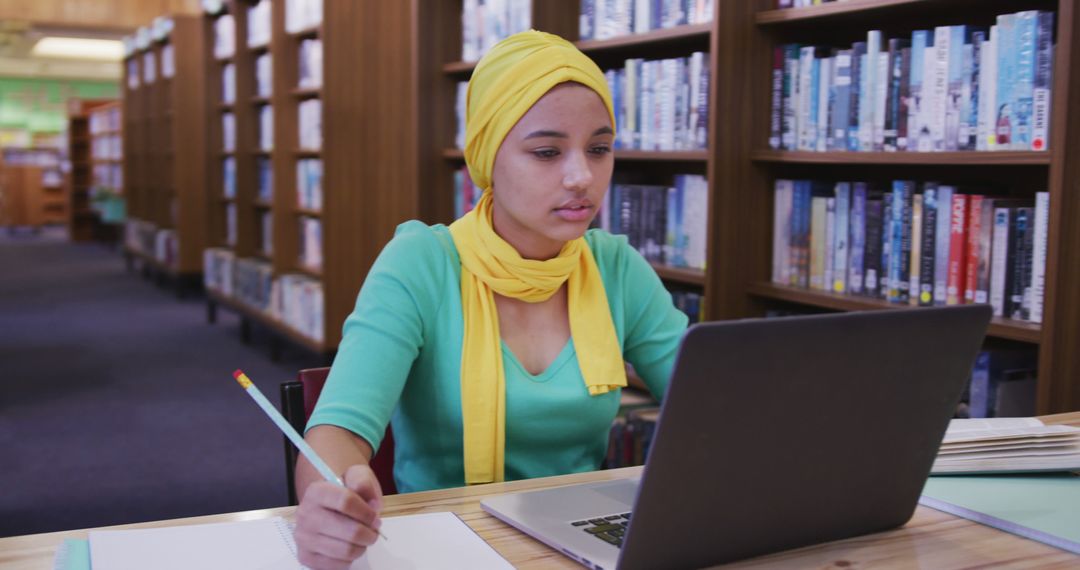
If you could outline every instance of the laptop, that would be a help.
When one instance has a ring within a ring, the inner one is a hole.
[[[486,511],[592,569],[696,568],[899,527],[910,520],[947,426],[959,402],[992,315],[988,304],[705,323],[689,327],[682,341],[641,479],[599,482],[497,496],[480,501]]]

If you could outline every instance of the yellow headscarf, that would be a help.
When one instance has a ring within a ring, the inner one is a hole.
[[[472,74],[467,95],[465,157],[472,181],[485,191],[476,208],[449,226],[462,263],[461,285],[464,320],[461,378],[465,479],[467,485],[504,480],[505,420],[505,383],[498,318],[493,293],[534,303],[545,301],[567,283],[570,327],[588,394],[598,395],[626,385],[625,370],[604,287],[594,257],[582,237],[566,243],[557,257],[542,261],[524,259],[492,229],[492,172],[496,154],[506,135],[535,102],[560,82],[577,82],[594,90],[602,98],[614,126],[613,104],[605,78],[597,65],[569,42],[557,36],[532,30],[505,38],[483,57]]]

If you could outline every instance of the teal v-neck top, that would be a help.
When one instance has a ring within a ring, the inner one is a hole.
[[[400,225],[373,265],[359,293],[355,309],[346,319],[338,352],[307,429],[322,423],[342,427],[367,440],[377,451],[388,423],[392,425],[395,444],[394,473],[399,493],[464,486],[460,377],[463,325],[460,286],[460,260],[447,226],[410,221]],[[510,480],[597,470],[607,450],[609,429],[619,407],[619,390],[590,397],[581,375],[572,338],[547,369],[537,376],[529,373],[504,343],[502,347],[506,388],[505,479]],[[674,306],[670,295],[648,263],[627,242],[625,237],[591,229],[585,236],[602,276],[617,336],[624,355],[657,398],[662,397],[672,369],[678,344],[687,326],[687,317]]]

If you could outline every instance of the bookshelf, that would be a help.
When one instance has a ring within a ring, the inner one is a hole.
[[[420,108],[421,125],[431,125],[431,131],[419,138],[419,153],[422,166],[419,183],[423,196],[420,217],[430,223],[450,223],[454,218],[454,172],[464,166],[463,151],[453,145],[457,128],[455,117],[456,84],[468,80],[476,61],[462,61],[462,2],[458,2],[422,3],[423,17],[419,19],[418,46],[421,93],[431,93],[429,106]],[[533,2],[531,6],[531,27],[559,35],[572,41],[605,71],[623,67],[625,60],[633,58],[654,59],[687,57],[694,52],[713,52],[719,30],[715,7],[710,21],[680,25],[628,35],[595,39],[579,40],[580,3],[576,0],[555,2]],[[698,175],[711,179],[716,162],[711,141],[704,150],[644,150],[625,148],[616,149],[613,183],[671,185],[676,174]],[[669,266],[653,263],[658,275],[672,288],[705,292],[706,272],[701,269]],[[716,123],[710,96],[708,132],[712,132]],[[715,76],[716,58],[709,58],[709,74]]]
[[[208,281],[208,319],[213,321],[218,305],[240,314],[244,337],[254,323],[273,331],[278,342],[284,340],[319,354],[333,353],[339,343],[342,323],[353,307],[364,273],[392,232],[392,224],[377,249],[373,244],[389,220],[416,218],[413,185],[379,175],[395,169],[408,155],[393,133],[411,119],[402,105],[416,103],[399,94],[411,91],[409,60],[397,50],[410,44],[409,3],[373,3],[369,5],[313,0],[273,0],[265,3],[270,15],[269,45],[247,49],[246,38],[257,1],[235,0],[224,3],[224,12],[204,14],[204,26],[213,44],[214,28],[221,17],[229,14],[235,26],[236,51],[227,61],[207,55],[207,75],[211,80],[208,126],[215,155],[208,185],[214,198],[213,237],[207,263],[219,268]],[[258,304],[243,298],[234,283],[244,259],[263,263],[258,279],[262,289]],[[269,93],[257,93],[256,59],[265,53],[271,56],[272,80]],[[235,104],[221,101],[221,72],[226,62],[236,66]],[[220,115],[233,112],[236,122],[236,147],[232,152],[222,149]],[[222,167],[225,158],[234,158],[236,167],[236,198],[225,198]],[[258,109],[269,106],[274,140],[269,150],[257,140],[262,127]],[[269,159],[272,192],[259,197],[258,160]],[[236,209],[235,240],[227,240],[224,210],[231,205]]]
[[[117,240],[111,229],[122,215],[122,206],[118,217],[116,212],[118,200],[122,205],[122,185],[121,106],[116,100],[92,100],[70,99],[68,103],[68,136],[70,172],[68,232],[70,240],[79,242],[97,240],[112,242]]]
[[[19,227],[28,227],[36,231],[46,225],[67,224],[68,201],[58,149],[49,147],[7,147],[0,150],[0,224],[8,226],[8,231],[13,232]]]
[[[721,108],[743,110],[735,125],[719,135],[730,139],[715,146],[726,177],[714,192],[712,230],[714,247],[706,286],[712,319],[758,315],[766,309],[791,305],[836,311],[890,309],[898,306],[875,299],[791,287],[770,282],[773,182],[784,177],[830,180],[947,179],[955,184],[1016,189],[1010,196],[1032,198],[1037,190],[1049,190],[1050,204],[1043,320],[1041,324],[995,317],[988,334],[989,338],[1037,347],[1039,356],[1036,407],[1040,414],[1080,409],[1080,358],[1072,348],[1080,341],[1080,229],[1068,222],[1080,213],[1080,198],[1066,182],[1076,178],[1078,166],[1068,160],[1066,150],[1080,138],[1080,76],[1071,70],[1071,55],[1080,20],[1074,0],[1009,2],[960,0],[856,0],[795,9],[775,9],[775,0],[759,0],[739,6],[724,4],[719,18],[729,30],[720,40],[747,56],[718,70],[719,77],[745,77],[749,80],[725,86],[722,78],[715,103]],[[804,152],[769,150],[770,105],[747,105],[745,101],[769,101],[773,46],[788,43],[848,47],[872,29],[882,29],[885,37],[901,36],[915,30],[955,24],[991,25],[996,15],[1032,9],[1051,10],[1057,12],[1049,152],[1012,151],[902,152]],[[723,212],[742,211],[741,221]],[[724,218],[733,226],[720,232]]]
[[[151,27],[140,28],[134,39],[128,39],[124,65],[123,172],[128,200],[128,219],[125,229],[125,252],[130,267],[133,259],[140,259],[146,269],[172,281],[179,296],[196,284],[202,272],[202,252],[207,240],[207,194],[205,186],[208,155],[204,128],[206,80],[203,71],[203,53],[206,48],[201,17],[178,15],[156,19]]]

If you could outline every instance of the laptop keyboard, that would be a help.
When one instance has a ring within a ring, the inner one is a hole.
[[[603,541],[618,547],[622,546],[625,533],[630,521],[631,513],[626,513],[609,515],[575,521],[569,524]]]

